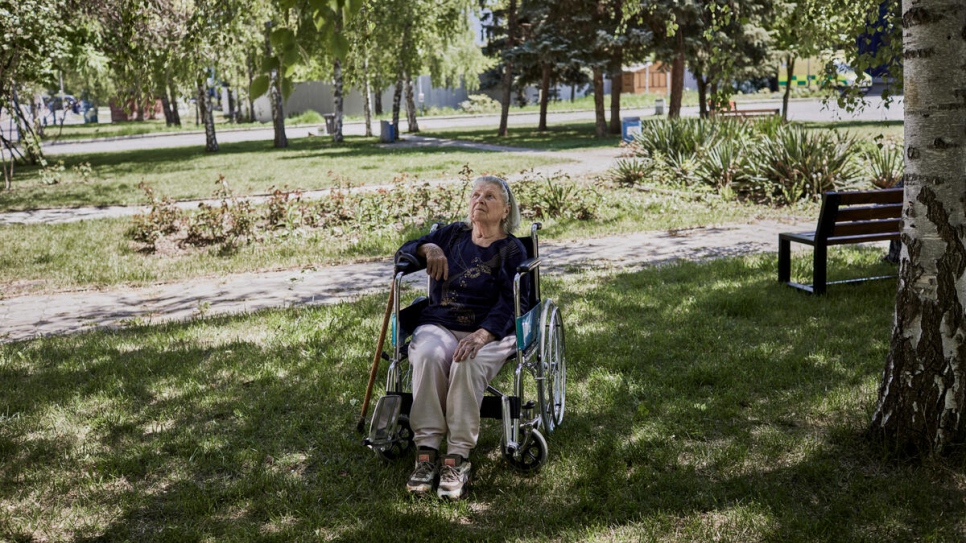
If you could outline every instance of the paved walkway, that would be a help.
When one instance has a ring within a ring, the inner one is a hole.
[[[392,270],[389,260],[302,270],[241,274],[223,277],[194,279],[187,283],[166,284],[139,288],[23,296],[0,300],[0,341],[6,342],[80,331],[100,327],[119,327],[133,323],[153,323],[188,319],[202,315],[236,314],[271,308],[343,302],[368,293],[387,292]],[[777,251],[777,232],[807,228],[811,225],[767,221],[753,224],[691,229],[672,232],[647,232],[602,238],[541,243],[541,255],[546,265],[543,271],[550,275],[590,268],[611,268],[629,271],[678,259],[696,260]],[[416,280],[422,280],[426,275],[419,273]]]

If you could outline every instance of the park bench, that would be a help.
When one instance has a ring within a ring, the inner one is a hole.
[[[871,280],[891,278],[896,276],[880,276],[831,282],[827,282],[827,250],[829,246],[898,240],[900,235],[903,192],[902,188],[864,191],[828,192],[823,194],[821,210],[815,232],[779,233],[778,280],[790,286],[817,295],[825,294],[828,284],[854,283]],[[791,241],[813,246],[813,283],[809,285],[792,282],[790,277],[791,267],[790,249]]]
[[[743,118],[754,117],[767,117],[780,115],[780,108],[748,109],[737,109],[734,105],[731,109],[718,111],[714,114],[721,117],[739,117]]]

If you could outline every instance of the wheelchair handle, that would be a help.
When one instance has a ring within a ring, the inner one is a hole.
[[[417,271],[422,267],[420,262],[414,255],[407,253],[398,253],[396,257],[395,266],[395,273],[399,273],[408,274]]]

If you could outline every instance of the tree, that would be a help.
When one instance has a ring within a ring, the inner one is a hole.
[[[11,189],[16,162],[23,159],[36,164],[43,159],[38,135],[34,132],[27,114],[32,98],[28,96],[26,104],[22,101],[19,90],[52,83],[67,57],[72,45],[78,41],[78,34],[69,24],[60,20],[58,14],[67,9],[67,3],[62,0],[0,0],[0,32],[4,37],[0,45],[0,109],[14,119],[21,141],[19,147],[5,134],[0,131],[0,159],[2,163],[5,189]]]
[[[932,0],[904,0],[902,7],[904,37],[905,153],[905,198],[899,278],[892,338],[871,427],[874,434],[899,451],[925,455],[945,453],[953,445],[966,441],[966,293],[966,182],[966,70],[962,62],[966,55],[966,36],[962,33],[966,9],[962,1]]]
[[[771,39],[764,27],[770,22],[772,1],[757,1],[731,2],[720,0],[704,0],[704,8],[696,21],[701,30],[688,41],[687,53],[688,63],[697,82],[699,98],[699,109],[701,117],[708,117],[709,107],[713,110],[727,104],[733,92],[733,80],[758,76],[768,55]]]

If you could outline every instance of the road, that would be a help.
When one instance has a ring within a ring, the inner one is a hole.
[[[201,146],[205,144],[205,134],[192,132],[187,134],[171,134],[128,137],[110,140],[67,142],[44,146],[44,152],[48,155],[97,153],[142,149]],[[798,121],[879,120],[903,120],[901,96],[898,102],[887,109],[879,98],[869,98],[867,107],[860,112],[850,113],[834,105],[825,106],[819,100],[793,101],[789,107],[789,119]],[[491,126],[495,131],[499,123],[499,115],[424,117],[419,119],[420,128],[425,131],[463,127],[476,128]],[[219,130],[216,137],[219,143],[268,140],[273,139],[274,134],[270,125],[261,128],[234,130]],[[593,121],[595,114],[591,111],[548,113],[548,122],[552,124]],[[508,120],[510,126],[536,126],[538,122],[538,113],[512,114]],[[286,134],[291,139],[306,137],[311,133],[318,134],[318,126],[287,127]],[[741,102],[738,107],[745,109],[780,107],[780,102],[773,101]],[[345,124],[342,132],[347,135],[364,135],[364,124],[359,121]],[[654,115],[654,109],[623,110],[624,117],[635,116],[645,118]],[[697,107],[686,107],[682,109],[682,116],[698,116]],[[377,122],[373,129],[378,132],[379,126]]]

